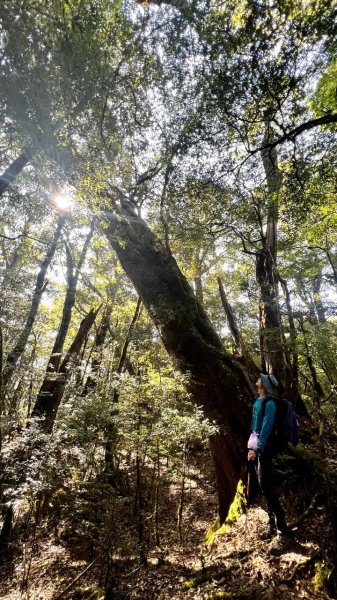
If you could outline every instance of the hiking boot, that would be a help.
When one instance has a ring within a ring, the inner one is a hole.
[[[277,532],[276,527],[275,525],[269,523],[265,530],[259,534],[259,539],[262,540],[267,540],[271,539],[276,536]]]
[[[268,553],[273,556],[278,556],[287,552],[291,543],[291,537],[287,535],[283,534],[279,534],[276,539],[270,546],[268,550]]]

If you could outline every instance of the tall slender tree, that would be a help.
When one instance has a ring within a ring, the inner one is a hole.
[[[40,266],[39,272],[37,276],[36,283],[29,312],[27,316],[26,322],[13,348],[8,355],[3,370],[3,386],[7,385],[19,360],[23,354],[36,317],[45,287],[46,274],[55,253],[62,231],[65,221],[65,216],[60,216],[58,222],[54,235],[46,254]]]

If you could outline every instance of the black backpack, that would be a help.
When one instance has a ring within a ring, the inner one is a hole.
[[[273,401],[276,406],[276,416],[274,426],[271,434],[269,438],[268,443],[275,451],[284,451],[290,442],[294,446],[298,445],[299,440],[297,420],[291,404],[287,399],[278,399],[270,397],[266,397],[262,402],[262,414],[264,418],[266,403],[269,401]]]

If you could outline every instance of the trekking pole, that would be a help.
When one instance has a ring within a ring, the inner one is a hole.
[[[248,514],[250,506],[250,497],[251,477],[251,473],[250,466],[248,463],[247,471],[247,475],[246,494],[246,513],[245,517],[244,538],[244,549],[246,549],[247,528],[248,524]]]

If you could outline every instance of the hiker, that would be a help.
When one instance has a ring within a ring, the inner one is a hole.
[[[289,544],[290,534],[286,521],[285,514],[272,483],[272,459],[280,449],[273,447],[273,430],[275,425],[277,414],[276,402],[279,397],[279,385],[277,379],[272,375],[261,374],[256,383],[258,394],[253,407],[251,434],[248,443],[248,461],[254,465],[261,491],[266,501],[269,520],[267,528],[259,537],[263,540],[267,540],[277,536],[275,540],[269,549],[269,553],[273,555],[283,554]]]

